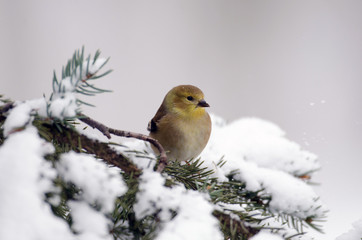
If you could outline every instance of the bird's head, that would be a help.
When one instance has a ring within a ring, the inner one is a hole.
[[[204,99],[204,95],[202,91],[198,88],[194,86],[190,85],[182,85],[175,87],[169,91],[165,98],[166,107],[169,111],[174,112],[184,117],[188,118],[192,118],[196,117],[201,116],[206,113],[204,107],[209,107],[209,105]]]

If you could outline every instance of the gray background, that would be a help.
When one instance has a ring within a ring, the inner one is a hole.
[[[87,53],[94,53],[97,48],[101,49],[104,56],[112,56],[108,66],[115,72],[98,82],[98,86],[111,89],[115,92],[85,99],[98,107],[84,109],[85,113],[112,127],[146,133],[146,125],[157,109],[167,91],[174,86],[181,84],[193,84],[199,86],[204,92],[213,112],[229,120],[247,116],[255,116],[273,121],[286,131],[288,138],[301,144],[304,148],[317,154],[324,168],[314,177],[321,185],[314,188],[330,208],[329,218],[325,226],[326,234],[321,236],[316,233],[317,239],[332,239],[351,228],[351,223],[362,216],[362,196],[360,185],[362,116],[361,102],[362,52],[362,1],[338,0],[271,1],[265,0],[235,1],[231,0],[179,1],[172,0],[156,1],[54,1],[38,0],[32,1],[0,0],[0,92],[15,101],[41,97],[44,93],[49,96],[53,69],[59,72],[75,49],[85,45]]]

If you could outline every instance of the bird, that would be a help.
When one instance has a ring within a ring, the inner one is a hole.
[[[181,162],[196,158],[203,150],[207,144],[211,133],[211,121],[209,113],[204,109],[211,106],[205,101],[203,92],[198,87],[191,85],[180,85],[171,89],[166,95],[161,105],[155,115],[148,124],[147,130],[150,131],[149,136],[157,140],[163,147],[165,149],[168,161],[176,162],[175,161]],[[155,153],[157,153],[156,148],[152,146]]]

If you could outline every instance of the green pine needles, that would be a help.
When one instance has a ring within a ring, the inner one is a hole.
[[[113,70],[108,70],[101,74],[98,74],[101,69],[106,65],[109,59],[100,58],[100,50],[97,51],[92,58],[90,54],[86,59],[84,53],[84,46],[81,51],[77,50],[73,55],[73,56],[62,70],[61,79],[58,79],[54,70],[52,86],[53,91],[48,102],[47,111],[48,118],[49,117],[74,121],[80,111],[80,107],[82,104],[95,107],[94,105],[82,100],[77,95],[75,98],[75,93],[87,96],[94,96],[101,93],[112,92],[109,90],[101,89],[90,83],[90,81],[98,79],[109,74]]]

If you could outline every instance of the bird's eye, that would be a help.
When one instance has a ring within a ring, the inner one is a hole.
[[[187,100],[192,101],[194,98],[192,96],[188,96],[187,99]]]

